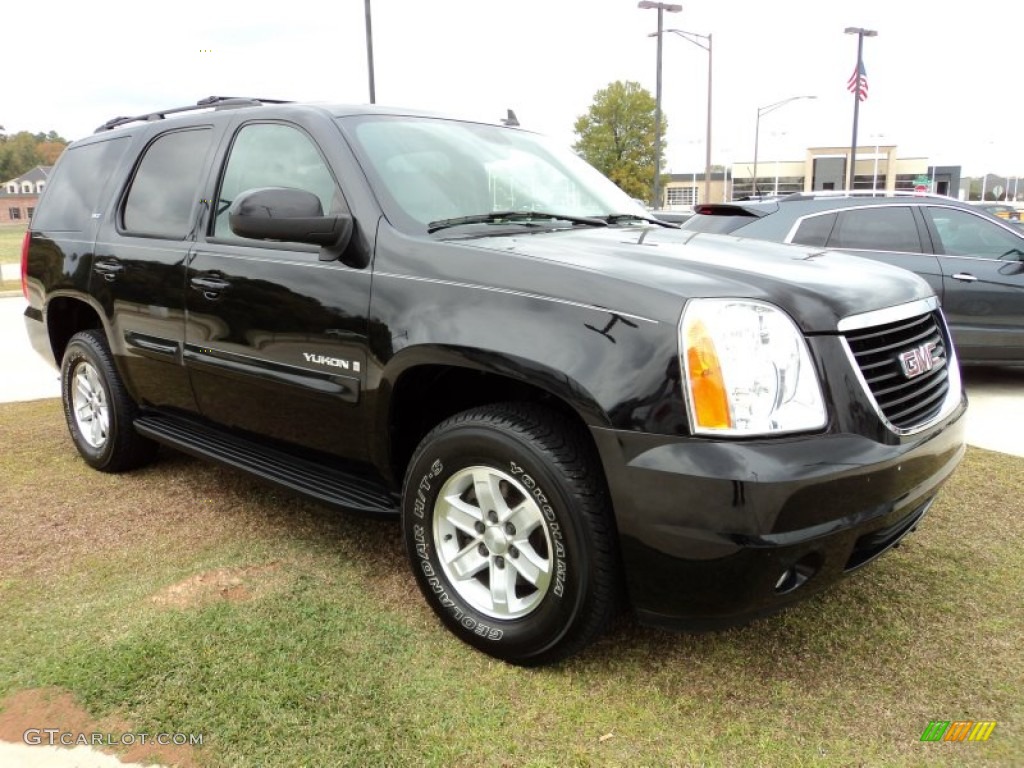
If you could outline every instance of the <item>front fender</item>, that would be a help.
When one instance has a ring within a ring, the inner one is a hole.
[[[577,271],[565,265],[472,247],[472,242],[434,242],[404,237],[385,227],[381,232],[375,261],[370,325],[371,353],[368,387],[387,399],[387,392],[404,372],[415,365],[450,364],[516,379],[540,388],[566,402],[587,425],[685,435],[688,429],[680,383],[677,325],[681,301],[670,318],[645,315],[643,306],[603,306],[580,295]],[[608,292],[614,294],[615,280],[607,279]],[[386,401],[376,407],[386,413]]]

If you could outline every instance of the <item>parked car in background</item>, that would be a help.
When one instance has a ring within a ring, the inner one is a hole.
[[[974,203],[976,207],[988,213],[1001,219],[1009,221],[1020,226],[1021,220],[1021,213],[1014,207],[1004,203],[991,203],[985,202],[983,203]]]
[[[1024,364],[1024,232],[974,205],[939,196],[868,196],[820,194],[795,194],[776,201],[700,205],[681,229],[697,232],[727,234],[764,240],[839,249],[908,269],[927,279],[941,300],[962,363],[989,364]]]
[[[691,211],[675,210],[655,210],[650,212],[650,215],[660,221],[673,224],[682,224],[694,215]]]

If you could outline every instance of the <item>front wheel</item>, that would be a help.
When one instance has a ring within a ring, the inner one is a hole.
[[[590,642],[604,629],[616,605],[619,572],[612,519],[600,467],[592,448],[576,425],[554,412],[531,405],[505,404],[472,409],[447,419],[423,439],[410,464],[403,494],[403,530],[414,573],[427,600],[445,624],[464,641],[493,656],[518,664],[538,665],[564,658]]]
[[[61,366],[62,401],[68,428],[75,446],[86,462],[96,469],[107,472],[119,472],[143,465],[153,459],[157,448],[156,443],[137,434],[132,423],[138,408],[126,391],[114,364],[107,342],[101,331],[87,330],[75,334],[68,343]]]

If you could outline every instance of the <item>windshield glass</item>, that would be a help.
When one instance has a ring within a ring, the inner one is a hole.
[[[432,118],[396,116],[362,116],[338,119],[377,192],[388,219],[401,229],[423,233],[432,222],[504,211],[533,211],[577,217],[606,217],[613,214],[648,215],[646,211],[599,172],[570,151],[530,132],[487,125]],[[553,222],[551,226],[571,226],[564,222]]]

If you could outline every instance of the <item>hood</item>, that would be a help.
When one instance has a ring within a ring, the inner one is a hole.
[[[523,236],[486,237],[463,242],[468,245],[565,265],[588,273],[574,284],[589,294],[566,297],[615,307],[616,281],[647,287],[681,307],[680,299],[703,297],[749,298],[770,302],[789,313],[805,333],[835,333],[840,318],[889,307],[934,295],[927,282],[908,271],[838,251],[669,229],[638,227],[608,229],[570,230]],[[651,311],[654,306],[634,307],[633,311]],[[604,290],[608,296],[594,295]]]

